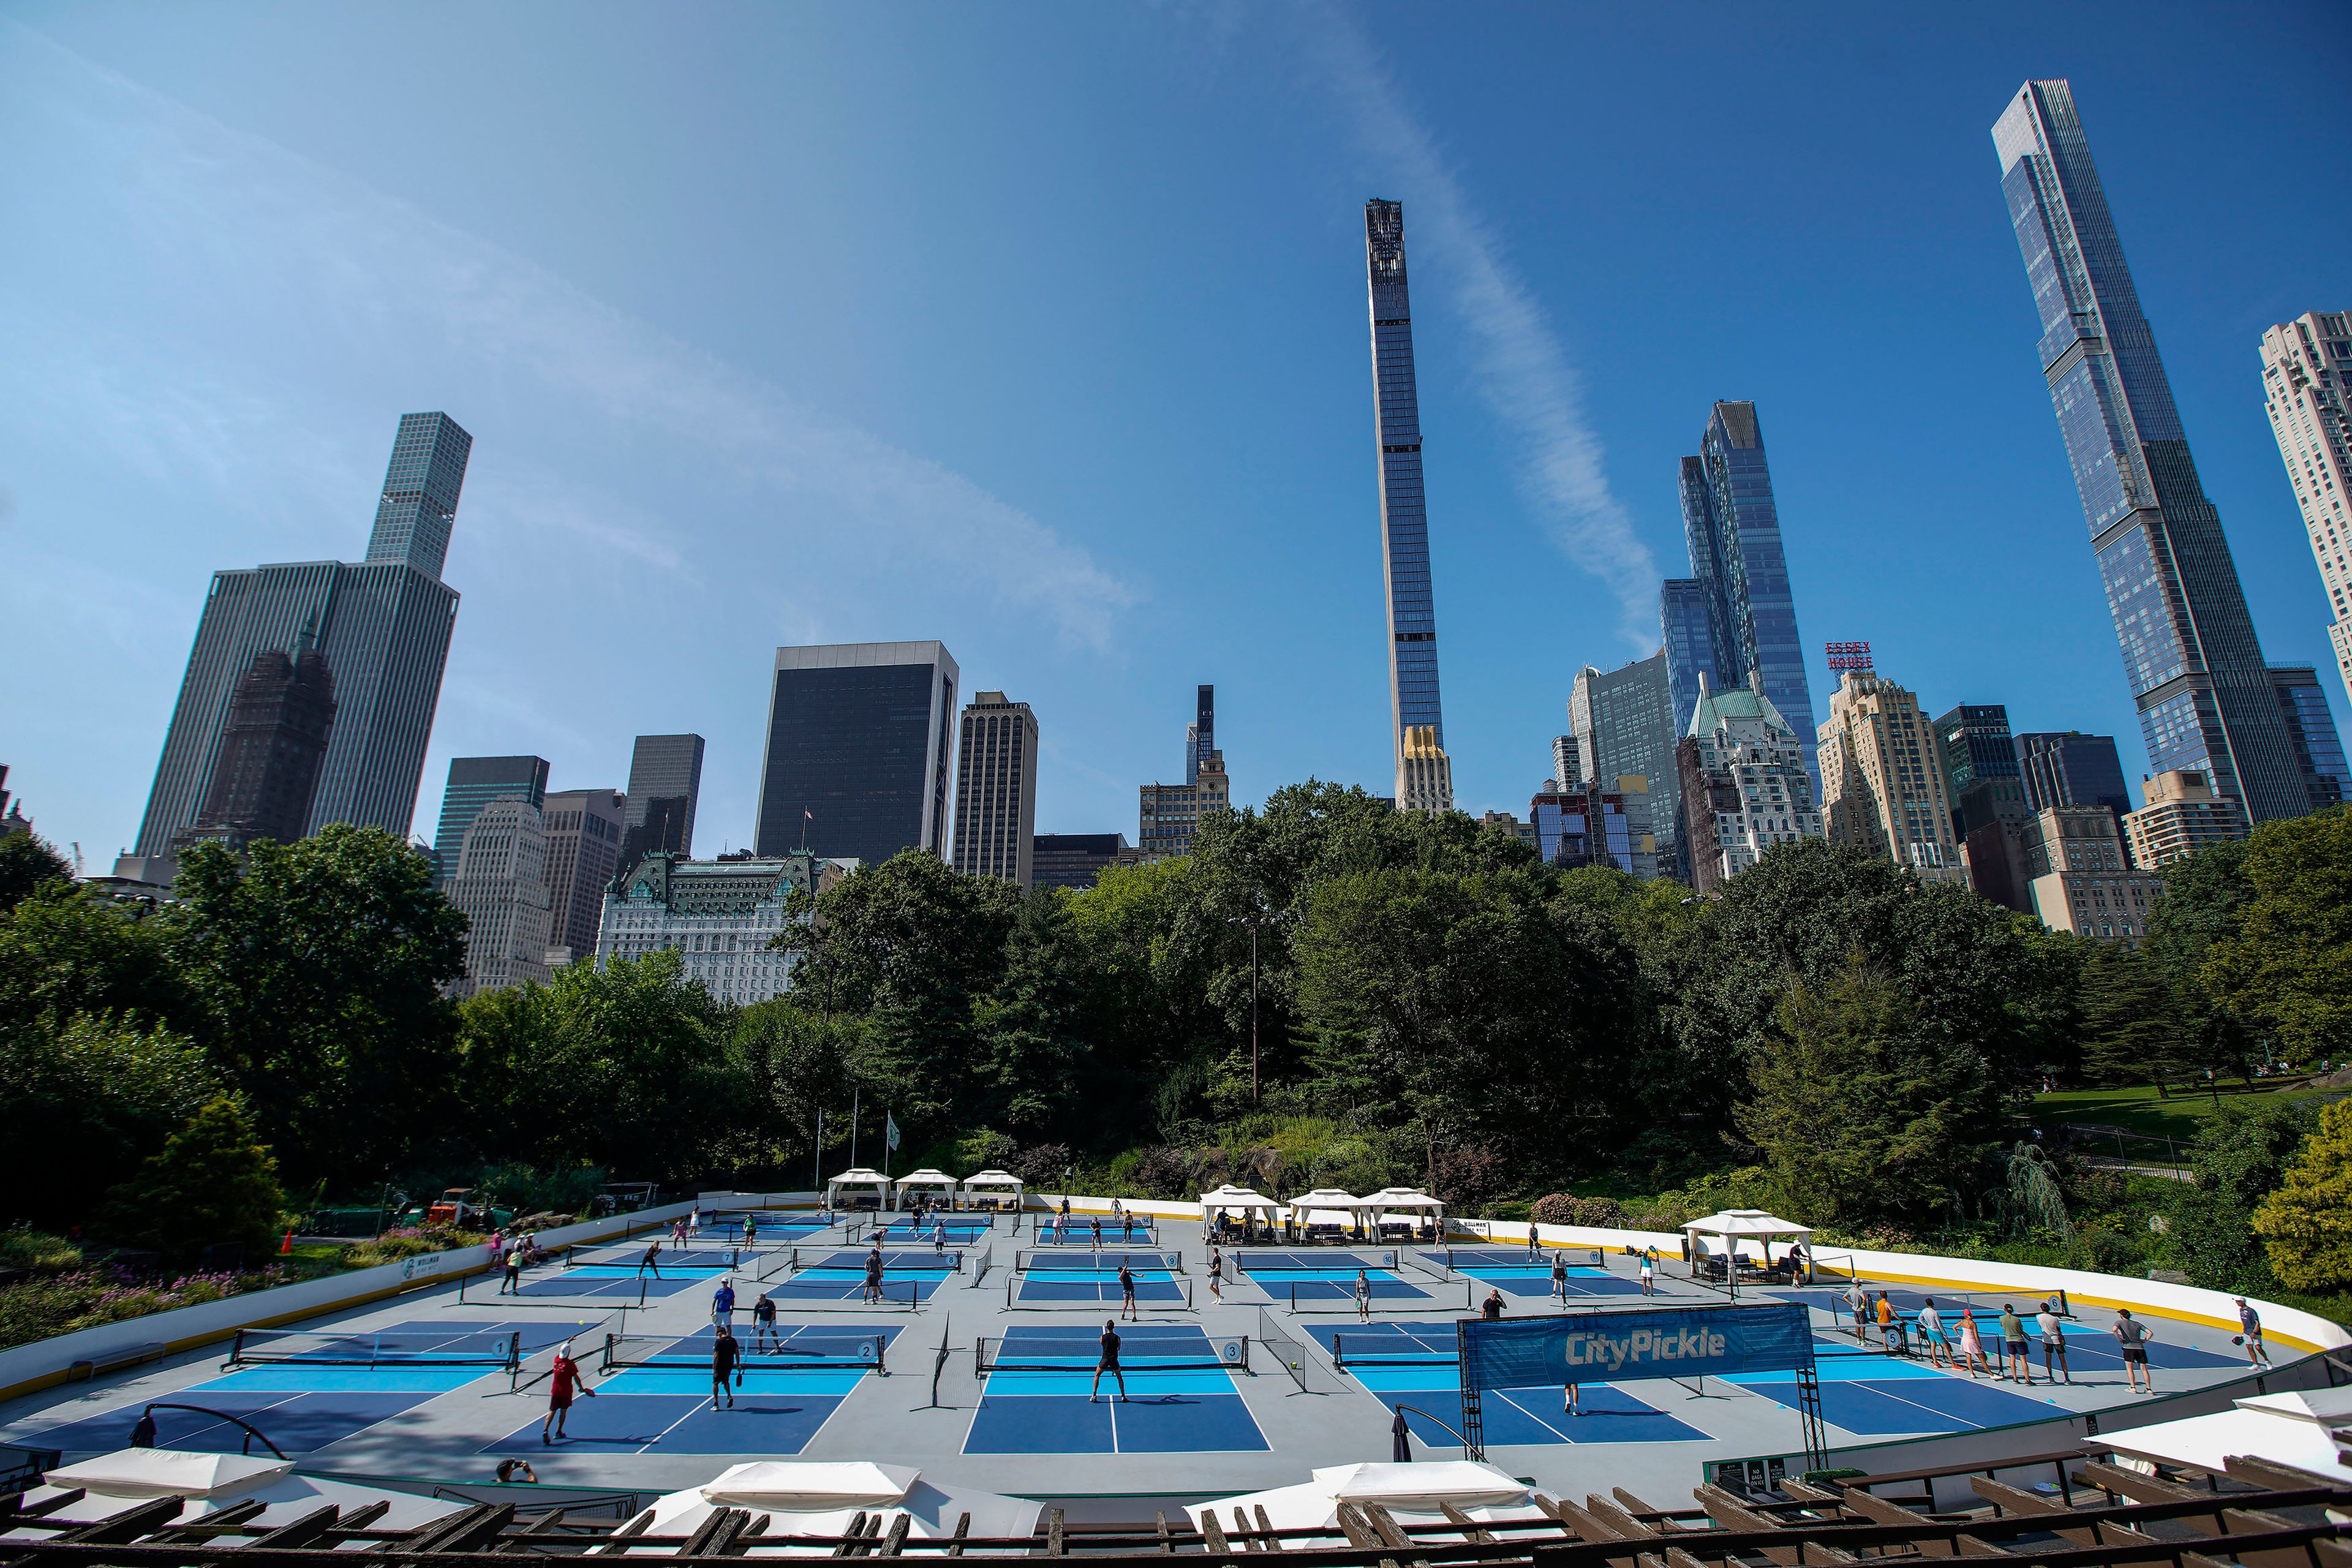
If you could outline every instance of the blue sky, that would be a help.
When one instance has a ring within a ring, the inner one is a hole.
[[[1988,128],[2023,78],[2071,77],[2210,493],[2222,512],[2268,657],[2328,665],[2323,596],[2260,404],[2260,331],[2306,310],[2352,308],[2344,118],[2352,19],[2340,5],[1854,7],[1516,5],[122,5],[17,0],[0,21],[0,750],[41,831],[101,862],[133,837],[211,570],[361,553],[397,416],[445,408],[477,438],[446,575],[464,597],[415,822],[430,825],[450,755],[538,752],[559,788],[623,784],[633,734],[693,729],[709,740],[697,849],[743,845],[751,827],[771,652],[780,643],[941,637],[966,679],[1034,703],[1042,725],[1041,831],[1135,830],[1136,784],[1176,773],[1194,682],[1217,684],[1221,739],[1243,800],[1310,774],[1387,789],[1390,763],[1360,207],[1374,194],[1407,204],[1447,728],[1462,805],[1526,810],[1578,669],[1649,652],[1657,576],[1685,569],[1674,477],[1717,397],[1759,404],[1818,696],[1823,640],[1861,638],[1931,706],[2005,700],[2017,726],[2114,731],[2131,773],[2145,761],[2047,395]]]

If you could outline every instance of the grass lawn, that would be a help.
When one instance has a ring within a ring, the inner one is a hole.
[[[2113,1125],[2147,1137],[2184,1141],[2196,1135],[2215,1112],[2216,1098],[2200,1088],[2194,1092],[2176,1088],[2169,1098],[2159,1098],[2153,1087],[2061,1091],[2036,1096],[2029,1112],[2033,1121],[2045,1126],[2063,1121]],[[2219,1088],[2220,1102],[2275,1098],[2296,1100],[2334,1097],[2331,1091],[2305,1089],[2289,1091],[2224,1084]]]

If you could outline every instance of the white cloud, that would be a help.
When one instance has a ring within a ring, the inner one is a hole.
[[[1407,247],[1422,282],[1441,281],[1475,337],[1482,395],[1521,448],[1521,488],[1564,554],[1606,584],[1620,603],[1622,632],[1639,651],[1649,652],[1660,640],[1657,616],[1658,564],[1608,482],[1602,442],[1587,418],[1582,383],[1540,306],[1507,259],[1501,241],[1473,203],[1349,11],[1328,5],[1299,13],[1308,58],[1348,112],[1357,135],[1379,162],[1382,189],[1366,195],[1393,195],[1406,205]]]

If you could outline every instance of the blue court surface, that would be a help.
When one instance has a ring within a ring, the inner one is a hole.
[[[525,1298],[560,1298],[565,1300],[586,1300],[635,1302],[641,1299],[657,1299],[686,1291],[710,1288],[710,1279],[701,1274],[640,1277],[633,1267],[590,1265],[538,1276],[525,1275],[515,1291],[496,1290],[487,1293],[491,1300],[499,1294],[518,1294]]]
[[[1342,1370],[1392,1409],[1406,1405],[1433,1417],[1408,1412],[1405,1420],[1424,1445],[1445,1447],[1460,1441],[1437,1423],[1462,1427],[1455,1325],[1452,1322],[1384,1322],[1362,1325],[1310,1325],[1307,1331],[1344,1363]],[[1559,1384],[1485,1391],[1480,1402],[1485,1440],[1491,1445],[1706,1441],[1709,1436],[1609,1383],[1590,1383],[1579,1385],[1580,1415],[1569,1415],[1563,1411],[1564,1391]]]
[[[730,1391],[733,1405],[714,1404],[709,1349],[715,1332],[708,1328],[644,1347],[649,1364],[626,1366],[592,1383],[595,1393],[576,1397],[565,1421],[565,1436],[551,1447],[585,1453],[799,1454],[871,1368],[857,1359],[858,1342],[895,1338],[898,1326],[779,1324],[782,1352],[751,1348]],[[546,1407],[541,1403],[531,1421],[479,1449],[485,1454],[539,1449]],[[839,1354],[840,1367],[810,1367],[806,1361]],[[785,1368],[761,1363],[777,1354],[792,1364]],[[747,1348],[762,1342],[745,1335]]]
[[[1291,1304],[1351,1302],[1356,1299],[1358,1269],[1353,1268],[1269,1269],[1261,1266],[1249,1270],[1246,1277],[1272,1300]],[[1398,1276],[1382,1268],[1362,1269],[1373,1303],[1385,1306],[1433,1304],[1435,1294],[1422,1284]]]
[[[2115,1314],[2103,1310],[2089,1318],[2066,1321],[2063,1352],[2069,1373],[2082,1379],[2128,1382],[2118,1342],[2109,1330]],[[2145,1342],[2151,1366],[2183,1371],[2243,1366],[2245,1358],[2156,1338]],[[1949,1339],[1956,1343],[1962,1298],[1897,1288],[1887,1290],[1901,1321],[1909,1328],[1913,1351],[1919,1353],[1921,1342],[1916,1322],[1916,1313],[1929,1300],[1936,1300]],[[1769,1292],[1778,1299],[1798,1300],[1834,1315],[1841,1324],[1851,1322],[1851,1312],[1838,1289],[1815,1289]],[[1996,1362],[2002,1352],[1998,1302],[1989,1308],[1979,1297],[1972,1309],[1988,1362]],[[2039,1307],[2039,1300],[2016,1301],[2027,1335],[2036,1378],[2040,1378],[2042,1353],[2032,1310]],[[2153,1335],[2181,1332],[2179,1326],[2159,1320],[2147,1322]],[[1865,1343],[1881,1343],[1874,1315]],[[1853,1348],[1849,1331],[1842,1349]],[[1824,1354],[1835,1341],[1823,1338]]]
[[[997,1359],[1054,1364],[1052,1370],[991,1370],[964,1444],[965,1453],[1152,1453],[1267,1450],[1268,1445],[1205,1334],[1195,1326],[1125,1324],[1119,1330],[1128,1398],[1117,1399],[1117,1380],[1105,1373],[1099,1403],[1089,1399],[1101,1331],[1091,1325],[1008,1328]]]
[[[1853,1434],[1869,1436],[1969,1430],[2049,1419],[2059,1412],[2054,1403],[2026,1394],[2020,1384],[2001,1384],[1939,1371],[1921,1363],[1877,1353],[1859,1353],[1821,1341],[1816,1368],[1824,1420]],[[1799,1405],[1798,1385],[1788,1374],[1771,1373],[1734,1376],[1727,1380],[1793,1410]]]
[[[1066,1262],[1029,1260],[1026,1270],[1019,1274],[1010,1300],[1012,1304],[1024,1306],[1118,1305],[1124,1300],[1118,1278],[1119,1256],[1105,1255],[1097,1261],[1088,1255],[1074,1254]],[[1138,1305],[1182,1306],[1188,1304],[1186,1290],[1169,1267],[1147,1267],[1142,1259],[1131,1259],[1128,1265],[1134,1275]]]
[[[739,1287],[739,1311],[749,1306],[760,1293],[768,1294],[785,1310],[795,1301],[862,1301],[867,1299],[863,1254],[850,1250],[814,1254],[798,1271],[780,1279],[760,1282],[753,1288]],[[880,1286],[882,1304],[904,1307],[928,1300],[954,1273],[931,1253],[886,1255],[886,1268]]]
[[[1433,1267],[1444,1265],[1450,1255],[1452,1269],[1500,1289],[1508,1297],[1550,1297],[1554,1290],[1554,1261],[1549,1256],[1531,1260],[1523,1247],[1454,1248],[1450,1253],[1432,1251],[1422,1255]],[[1639,1283],[1614,1276],[1603,1268],[1579,1264],[1566,1268],[1565,1290],[1569,1297],[1640,1296]]]
[[[327,1360],[292,1360],[235,1367],[218,1377],[160,1396],[163,1402],[196,1405],[247,1420],[290,1456],[316,1450],[476,1381],[494,1376],[502,1391],[509,1378],[506,1366],[493,1363],[512,1334],[520,1333],[525,1356],[587,1330],[591,1324],[429,1320],[342,1334],[328,1331],[301,1335],[302,1351]],[[71,1452],[107,1451],[126,1447],[144,1405],[136,1404],[19,1437]],[[240,1452],[248,1441],[245,1430],[215,1415],[184,1410],[156,1410],[158,1447],[215,1452]],[[402,1364],[401,1357],[470,1355],[483,1356],[483,1365]],[[373,1354],[387,1358],[373,1364],[336,1364],[341,1359]]]
[[[1093,1247],[1097,1237],[1106,1245],[1155,1245],[1155,1236],[1150,1226],[1105,1223],[1098,1232],[1084,1221],[1073,1221],[1066,1225],[1050,1225],[1039,1227],[1034,1238],[1036,1245]]]
[[[988,1238],[992,1228],[986,1219],[973,1218],[960,1219],[951,1215],[923,1219],[919,1224],[907,1219],[896,1220],[860,1237],[861,1242],[880,1239],[886,1246],[908,1247],[931,1244],[935,1230],[943,1232],[947,1246],[959,1247],[980,1245]]]

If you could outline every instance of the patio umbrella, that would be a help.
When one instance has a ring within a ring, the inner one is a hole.
[[[1409,1424],[1401,1407],[1395,1411],[1391,1426],[1392,1447],[1392,1461],[1398,1463],[1409,1463],[1412,1461]]]

